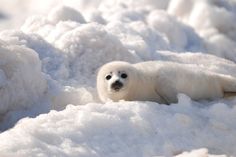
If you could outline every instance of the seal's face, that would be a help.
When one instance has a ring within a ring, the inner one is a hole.
[[[114,62],[108,63],[102,67],[101,68],[98,74],[97,79],[97,87],[98,93],[102,101],[107,101],[105,100],[110,99],[114,101],[122,100],[126,100],[130,92],[131,87],[133,82],[135,78],[134,72],[135,70],[129,63],[125,62],[117,61],[118,62]]]
[[[127,86],[128,80],[128,76],[127,72],[118,70],[118,72],[116,69],[115,71],[111,71],[110,73],[105,76],[105,80],[107,81],[108,86],[108,90],[110,93],[117,92],[118,92],[125,89]]]

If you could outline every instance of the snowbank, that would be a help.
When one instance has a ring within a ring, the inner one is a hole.
[[[121,157],[126,156],[134,157],[151,156],[158,156],[163,155],[170,156],[178,154],[185,150],[188,150],[205,147],[209,148],[209,152],[213,152],[217,154],[235,154],[234,146],[236,133],[234,119],[236,112],[236,108],[228,106],[222,103],[216,103],[200,108],[201,104],[194,102],[184,95],[179,95],[179,104],[173,104],[169,106],[148,102],[125,102],[101,104],[90,103],[84,106],[76,106],[70,105],[64,110],[60,112],[52,111],[48,114],[38,116],[36,119],[23,119],[17,124],[15,128],[1,134],[0,137],[0,154],[11,157],[14,153],[18,156],[102,156],[104,157],[113,156]],[[207,155],[207,151],[198,151],[199,156]],[[220,137],[224,133],[224,145]]]

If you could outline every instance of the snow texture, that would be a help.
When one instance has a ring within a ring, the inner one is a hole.
[[[0,113],[1,115],[5,113],[10,110],[21,109],[29,107],[36,102],[44,95],[47,90],[47,85],[46,80],[41,70],[41,63],[37,54],[33,50],[15,45],[6,43],[7,42],[0,41],[0,98],[1,96]]]
[[[63,156],[80,156],[125,157],[176,156],[180,157],[191,156],[203,157],[210,156],[236,156],[236,110],[234,97],[209,101],[193,101],[187,96],[180,93],[178,97],[178,103],[169,106],[152,102],[109,102],[103,105],[99,100],[96,89],[96,76],[100,66],[110,61],[120,60],[135,63],[151,60],[157,60],[177,62],[183,65],[192,64],[216,73],[225,74],[236,77],[236,1],[232,0],[115,0],[44,0],[40,1],[26,0],[0,0],[0,20],[0,131],[0,156]]]
[[[16,153],[20,156],[33,156],[37,154],[41,156],[126,156],[153,156],[162,154],[168,156],[180,153],[184,150],[190,150],[196,148],[207,147],[213,150],[217,147],[216,153],[226,152],[229,154],[236,154],[235,150],[227,147],[234,144],[236,134],[233,119],[236,113],[236,108],[228,106],[222,103],[218,103],[209,106],[205,109],[197,106],[201,105],[193,102],[186,96],[180,95],[178,104],[174,104],[170,106],[160,105],[150,102],[125,102],[101,104],[90,103],[85,106],[74,106],[70,105],[64,110],[60,112],[52,111],[48,114],[38,116],[35,120],[26,118],[20,121],[15,128],[7,132],[2,133],[0,136],[1,144],[0,142],[1,149],[0,153],[6,156],[10,156]],[[220,136],[227,130],[228,134],[224,136],[224,145],[222,145],[222,138],[215,138]],[[175,135],[178,130],[178,136]]]

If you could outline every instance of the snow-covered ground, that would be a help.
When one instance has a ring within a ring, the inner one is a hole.
[[[100,66],[112,60],[122,60],[134,63],[150,60],[158,60],[171,61],[186,64],[194,64],[213,72],[236,76],[236,0],[59,0],[44,0],[40,1],[26,0],[0,0],[0,44],[0,130],[0,156],[9,157],[47,156],[122,157],[185,156],[195,156],[199,157],[212,156],[236,156],[236,98],[222,99],[211,101],[192,101],[187,95],[179,94],[177,103],[169,106],[152,102],[108,102],[103,104],[99,101],[96,90],[96,74]]]

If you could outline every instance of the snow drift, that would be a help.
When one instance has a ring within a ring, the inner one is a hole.
[[[70,105],[64,110],[60,112],[52,111],[48,114],[39,116],[35,119],[25,119],[20,121],[14,129],[0,135],[0,144],[1,148],[0,153],[9,156],[16,154],[20,156],[33,156],[37,154],[41,156],[118,156],[156,156],[163,155],[170,156],[180,153],[184,150],[190,150],[196,148],[206,147],[217,153],[236,154],[235,149],[229,146],[234,144],[236,133],[233,119],[236,113],[236,108],[228,106],[222,103],[218,103],[202,108],[198,106],[202,104],[192,102],[187,96],[179,95],[179,103],[169,106],[148,102],[125,102],[101,104],[96,104],[92,103],[85,106],[74,106]],[[224,136],[224,145],[222,145],[222,139],[217,137],[219,137],[227,130],[228,134]],[[215,151],[214,148],[220,148]]]
[[[10,44],[2,41],[0,41],[0,98],[1,96],[0,113],[1,115],[5,113],[10,110],[23,109],[30,106],[34,103],[38,101],[45,93],[47,89],[47,84],[42,72],[41,71],[41,63],[39,59],[37,54],[33,51],[27,48],[15,45]]]

